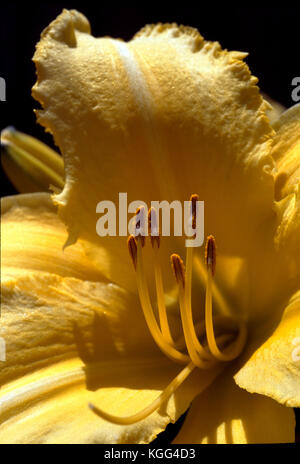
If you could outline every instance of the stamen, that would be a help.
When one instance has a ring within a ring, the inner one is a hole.
[[[163,352],[171,359],[177,362],[187,364],[182,370],[156,399],[149,405],[138,413],[125,417],[114,416],[104,411],[93,404],[89,404],[90,409],[100,417],[110,422],[121,425],[131,425],[146,418],[160,407],[173,394],[196,367],[203,369],[211,369],[220,361],[229,361],[238,357],[245,345],[247,333],[245,323],[241,322],[238,326],[239,333],[236,338],[236,327],[229,318],[219,315],[215,316],[215,324],[217,328],[217,335],[215,337],[212,307],[212,300],[213,278],[216,267],[216,246],[214,237],[210,235],[207,239],[205,251],[205,260],[207,269],[206,276],[205,320],[195,325],[193,320],[191,298],[193,260],[193,247],[187,247],[186,256],[186,269],[181,258],[178,254],[171,254],[171,262],[179,292],[179,301],[183,332],[183,339],[175,343],[170,331],[164,298],[164,290],[158,252],[160,245],[157,216],[155,211],[152,207],[148,213],[149,226],[154,258],[156,290],[159,314],[160,328],[156,319],[151,303],[144,269],[143,256],[143,249],[145,242],[143,227],[145,216],[145,207],[140,207],[137,211],[135,236],[131,235],[128,239],[128,249],[136,271],[138,292],[145,319],[152,337]],[[195,229],[198,195],[191,195],[191,224]],[[178,350],[187,347],[188,355]],[[202,341],[205,333],[206,339],[201,345],[200,338]],[[224,329],[220,334],[220,328]]]
[[[197,229],[196,228],[196,220],[197,204],[198,200],[199,202],[199,197],[197,194],[193,194],[190,199],[191,204],[191,208],[192,222],[191,220],[193,230]]]
[[[171,254],[171,263],[175,278],[180,288],[184,288],[185,286],[185,271],[183,262],[179,255],[175,254]]]
[[[192,288],[192,280],[193,258],[193,247],[186,247],[186,274],[185,297],[185,319],[188,326],[188,330],[190,335],[191,342],[190,343],[194,345],[194,350],[198,352],[204,359],[212,360],[213,358],[209,352],[203,347],[198,339],[193,321],[192,310],[191,298]],[[193,194],[190,199],[191,203],[192,226],[195,231],[196,225],[197,205],[197,201],[199,201],[199,197],[197,194]]]
[[[147,325],[152,336],[159,347],[169,358],[176,362],[187,364],[190,360],[188,356],[175,349],[172,345],[169,344],[162,334],[160,330],[154,314],[149,295],[149,292],[145,276],[142,252],[142,241],[137,239],[136,262],[136,271],[138,292],[141,304]],[[135,248],[133,240],[129,238],[130,244],[130,251],[135,257]]]
[[[176,345],[172,337],[168,321],[164,297],[164,290],[163,285],[162,274],[158,255],[160,244],[160,239],[159,235],[157,217],[156,212],[154,208],[150,208],[148,214],[148,228],[150,232],[150,235],[154,258],[154,265],[155,277],[156,289],[157,301],[159,316],[160,326],[162,334],[168,343],[174,346]],[[153,233],[156,235],[152,235]]]
[[[221,346],[230,341],[234,340],[235,336],[236,335],[232,332],[226,332],[228,333],[223,333],[217,336],[216,337],[216,342]],[[206,321],[200,321],[202,322],[196,324],[195,326],[196,334],[197,332],[199,338],[204,335],[206,335],[205,322]],[[176,343],[176,345],[178,349],[182,349],[186,347],[185,339],[183,334]],[[206,338],[203,342],[203,347],[209,349],[208,346]]]
[[[135,231],[136,241],[140,240],[143,248],[145,246],[146,226],[146,214],[145,207],[141,205],[136,211],[135,217],[136,221],[135,226]]]
[[[209,236],[207,240],[206,247],[207,280],[205,306],[205,319],[207,340],[209,348],[214,357],[221,361],[230,361],[236,358],[242,351],[245,345],[247,334],[246,326],[244,322],[240,322],[239,327],[239,335],[235,341],[225,353],[220,351],[217,345],[214,333],[213,323],[212,302],[212,281],[215,270],[216,262],[216,250],[214,236]]]
[[[208,269],[210,269],[213,276],[214,276],[215,272],[216,264],[216,246],[214,237],[211,234],[207,239],[205,250],[205,258],[206,264]]]
[[[183,263],[179,255],[173,254],[171,257],[171,261],[175,277],[178,284],[179,290],[179,300],[182,323],[185,341],[186,345],[190,358],[195,365],[200,368],[205,369],[212,368],[215,364],[215,362],[201,357],[197,351],[195,347],[195,339],[196,337],[195,330],[191,323],[188,313],[186,305],[185,296],[185,289],[184,285],[185,281],[185,272]],[[198,340],[197,341],[204,353],[204,349]]]
[[[160,246],[160,237],[158,223],[158,219],[156,210],[152,207],[151,207],[148,212],[148,229],[150,232],[150,236],[151,242],[153,249],[156,245],[158,249]]]
[[[212,285],[212,293],[214,301],[219,311],[225,316],[229,318],[231,314],[231,310],[227,302],[216,283],[213,280]],[[207,267],[199,257],[195,255],[193,262],[196,273],[198,277],[201,281],[204,287],[206,286],[207,274]]]
[[[193,320],[191,298],[192,275],[193,259],[193,247],[186,247],[186,274],[185,297],[185,320],[188,327],[189,337],[191,341],[190,343],[194,346],[194,350],[198,352],[201,357],[208,360],[212,360],[213,358],[209,352],[203,347],[198,338]]]
[[[155,411],[159,409],[165,401],[169,399],[176,391],[185,380],[191,373],[195,367],[194,363],[189,363],[172,381],[158,397],[156,400],[155,400],[148,406],[139,412],[130,416],[126,417],[121,417],[112,415],[102,410],[91,403],[89,403],[90,409],[101,418],[118,425],[128,425],[133,424],[142,420],[146,418]]]

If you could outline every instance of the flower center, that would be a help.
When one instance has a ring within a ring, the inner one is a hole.
[[[226,328],[216,336],[214,328],[214,322],[221,326],[224,319],[220,316],[216,316],[214,321],[212,305],[213,287],[213,282],[216,266],[216,246],[214,237],[211,235],[207,238],[205,252],[206,275],[205,318],[202,324],[194,324],[192,310],[192,289],[193,247],[186,247],[186,261],[185,266],[180,256],[176,254],[171,254],[171,263],[178,288],[180,313],[184,338],[180,340],[174,340],[171,332],[165,303],[162,273],[159,261],[160,238],[157,225],[158,223],[156,211],[152,208],[148,211],[148,217],[151,243],[153,251],[153,256],[158,314],[158,322],[151,303],[144,267],[143,250],[145,243],[145,235],[142,230],[146,219],[146,212],[142,206],[136,213],[136,219],[135,236],[131,235],[128,240],[128,248],[136,273],[138,293],[145,319],[151,335],[162,352],[173,361],[185,366],[159,396],[155,401],[141,411],[131,416],[125,417],[114,416],[101,410],[93,404],[88,404],[92,411],[102,418],[117,424],[129,425],[144,419],[160,407],[169,398],[191,373],[195,367],[202,369],[210,369],[214,367],[220,362],[228,362],[238,357],[245,346],[247,335],[247,330],[244,322],[238,323],[238,334],[225,324]],[[191,195],[191,236],[196,220],[196,207],[197,195]]]

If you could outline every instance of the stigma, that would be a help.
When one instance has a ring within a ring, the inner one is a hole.
[[[155,314],[150,297],[144,266],[143,249],[145,245],[145,237],[143,233],[143,226],[147,218],[147,213],[142,205],[136,212],[136,221],[135,234],[130,236],[127,243],[129,252],[136,274],[137,286],[141,307],[149,330],[155,342],[163,353],[174,362],[184,366],[178,374],[155,400],[138,413],[125,417],[114,416],[104,411],[93,404],[89,404],[90,409],[101,418],[116,424],[127,425],[141,421],[160,408],[162,404],[170,398],[195,368],[204,369],[212,369],[219,363],[229,362],[237,358],[243,350],[247,339],[247,330],[244,322],[239,322],[237,330],[228,329],[228,324],[224,324],[224,330],[220,332],[220,326],[222,329],[222,317],[213,315],[213,281],[216,271],[216,240],[212,234],[207,237],[205,248],[205,311],[204,322],[195,325],[192,309],[192,279],[194,247],[187,247],[185,261],[177,254],[172,254],[170,258],[175,280],[178,290],[179,307],[183,336],[181,340],[174,339],[168,318],[159,253],[160,245],[160,236],[158,228],[158,219],[156,210],[152,207],[148,212],[148,228],[150,232],[150,240],[153,253],[153,263],[155,279],[158,318]],[[193,194],[190,199],[190,223],[192,228],[196,222],[196,203],[199,199],[197,194]],[[214,322],[218,322],[218,335],[215,335]]]

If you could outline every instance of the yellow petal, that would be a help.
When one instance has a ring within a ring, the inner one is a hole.
[[[278,226],[275,236],[275,245],[277,250],[281,256],[281,261],[285,276],[296,281],[297,289],[299,284],[300,268],[300,243],[299,239],[300,235],[300,105],[295,105],[282,114],[278,120],[274,123],[274,127],[276,134],[273,143],[272,155],[276,162],[275,193],[277,217]]]
[[[206,202],[205,225],[217,238],[220,248],[226,253],[240,253],[256,239],[258,225],[273,218],[272,206],[273,194],[272,160],[268,155],[272,131],[264,112],[265,104],[246,65],[242,61],[246,54],[223,51],[219,44],[205,41],[196,30],[171,24],[146,27],[128,43],[108,38],[95,39],[90,34],[90,27],[86,18],[78,12],[65,10],[43,33],[34,58],[39,79],[33,90],[33,95],[45,109],[38,112],[38,121],[53,133],[56,142],[64,156],[66,168],[66,183],[63,192],[55,197],[62,218],[68,226],[70,243],[81,237],[109,251],[110,261],[106,273],[108,278],[130,287],[135,276],[128,269],[127,251],[118,238],[104,238],[100,241],[96,234],[96,204],[102,200],[112,200],[118,206],[118,192],[128,192],[128,203],[134,200],[143,200],[150,206],[150,200],[187,200],[194,191]]]
[[[104,280],[103,274],[86,257],[83,246],[79,243],[63,251],[63,246],[66,240],[67,234],[65,227],[57,215],[56,207],[51,202],[50,195],[41,193],[12,196],[1,199],[1,208],[2,212],[1,223],[1,279],[10,279],[16,275],[27,274],[32,271],[37,271],[80,278],[93,281]]]
[[[189,444],[206,443],[213,444],[237,444],[278,443],[290,443],[295,441],[295,419],[293,409],[287,408],[264,396],[256,394],[251,394],[239,388],[234,382],[233,378],[227,374],[218,379],[193,402],[182,428],[174,443]]]
[[[250,346],[244,356],[245,363],[235,376],[235,380],[239,386],[246,389],[250,392],[254,392],[269,396],[282,404],[292,407],[300,407],[300,292],[298,291],[287,303],[281,319],[276,329],[266,341],[262,340],[260,348],[254,349],[257,344],[257,338]],[[262,336],[265,338],[267,332],[258,327],[258,332],[264,332]]]
[[[266,110],[266,113],[272,125],[280,116],[285,110],[285,107],[277,101],[274,100],[264,93],[262,93],[263,97],[268,104],[268,106]]]
[[[204,378],[197,374],[188,380],[160,410],[141,422],[130,426],[118,426],[102,420],[88,408],[88,402],[92,401],[107,410],[119,415],[129,415],[142,409],[159,395],[164,387],[175,375],[174,365],[157,359],[148,359],[142,362],[129,358],[124,362],[99,363],[90,367],[85,366],[77,360],[71,360],[40,371],[35,375],[27,376],[3,388],[0,394],[2,405],[2,416],[6,420],[0,424],[0,444],[31,444],[35,443],[52,444],[62,444],[129,443],[134,444],[151,442],[167,425],[170,421],[174,422],[187,408],[198,390],[204,389],[208,382],[207,373]]]
[[[142,422],[127,427],[114,425],[102,420],[90,411],[87,403],[91,401],[109,412],[120,415],[129,415],[140,410],[157,397],[168,383],[181,369],[159,352],[148,332],[136,298],[113,284],[86,282],[72,278],[30,273],[30,276],[17,278],[2,286],[2,312],[0,334],[6,341],[6,363],[1,363],[0,380],[1,387],[0,394],[1,415],[0,424],[0,443],[141,443],[151,441],[171,421],[175,421],[189,405],[193,398],[209,384],[217,374],[217,370],[204,373],[197,372],[189,378],[165,405]]]
[[[1,132],[1,159],[4,170],[15,187],[22,193],[26,193],[42,191],[49,191],[49,187],[53,186],[61,190],[64,185],[64,166],[62,157],[43,143],[32,137],[18,131],[12,127],[8,127]]]
[[[276,133],[273,143],[272,155],[276,162],[277,176],[275,186],[275,193],[277,200],[280,200],[289,194],[295,192],[300,180],[300,104],[298,104],[285,111],[277,120],[273,125]]]
[[[284,268],[285,275],[290,279],[294,280],[297,286],[299,285],[300,275],[300,243],[299,239],[300,235],[300,181],[298,184],[293,186],[294,193],[292,193],[277,203],[276,206],[278,218],[278,227],[275,236],[275,245],[278,252],[282,257],[281,261]]]

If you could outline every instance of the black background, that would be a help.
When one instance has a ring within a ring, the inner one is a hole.
[[[246,51],[250,54],[246,60],[253,74],[259,78],[260,88],[274,99],[288,107],[294,104],[291,98],[292,87],[291,83],[293,78],[300,75],[299,48],[300,8],[244,8],[220,7],[213,1],[210,6],[204,6],[204,2],[181,2],[181,6],[162,2],[156,4],[152,2],[137,3],[93,1],[64,1],[66,2],[24,3],[11,2],[0,6],[1,23],[0,34],[1,43],[0,54],[0,76],[5,78],[7,86],[7,101],[0,104],[0,129],[12,124],[18,129],[36,136],[51,145],[53,139],[36,124],[33,109],[39,106],[31,96],[31,88],[35,81],[35,68],[31,59],[41,32],[64,8],[75,8],[85,14],[91,22],[93,35],[119,37],[128,40],[142,27],[147,23],[166,22],[175,22],[196,27],[207,40],[219,41],[224,49]],[[8,194],[16,192],[1,171],[1,195]]]
[[[172,22],[196,27],[207,40],[219,41],[223,48],[250,52],[246,60],[253,74],[259,78],[259,85],[262,90],[288,108],[294,104],[291,98],[292,87],[291,83],[293,78],[300,75],[300,52],[299,48],[300,8],[267,8],[221,7],[215,2],[180,2],[180,4],[144,2],[137,3],[92,1],[66,2],[22,3],[11,2],[0,6],[0,76],[5,78],[7,87],[7,102],[0,102],[0,129],[10,125],[39,138],[53,147],[51,136],[45,133],[43,129],[36,124],[33,109],[39,107],[31,96],[31,88],[35,81],[35,70],[31,59],[41,32],[64,8],[77,9],[86,15],[90,21],[93,35],[119,37],[128,40],[142,27],[147,23]],[[1,170],[0,174],[1,188],[1,195],[14,194],[15,190]],[[157,439],[161,443],[167,439],[166,435]],[[168,437],[175,432],[169,427]]]

